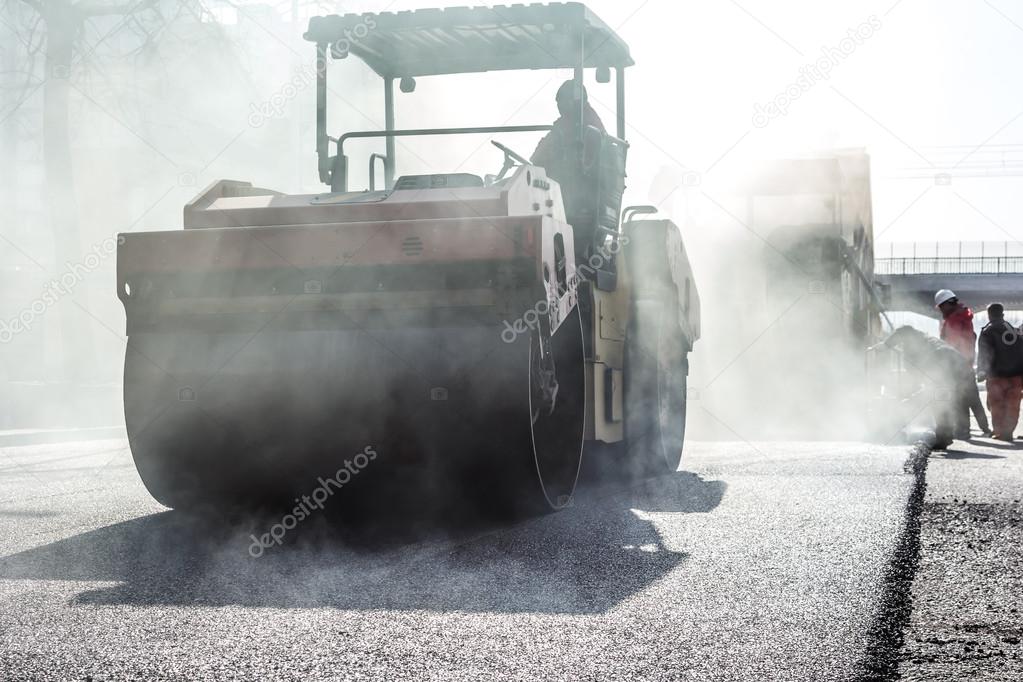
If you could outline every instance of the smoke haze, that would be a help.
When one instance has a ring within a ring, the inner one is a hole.
[[[292,3],[156,2],[129,19],[117,14],[84,20],[68,71],[48,74],[66,84],[66,140],[47,105],[46,28],[27,4],[12,0],[2,3],[3,106],[0,110],[4,215],[0,248],[1,320],[28,322],[2,346],[3,426],[8,429],[121,424],[120,377],[124,351],[124,312],[114,293],[115,260],[102,249],[117,233],[180,228],[182,206],[217,178],[233,178],[288,193],[322,192],[315,163],[315,96],[312,46],[301,39],[308,16],[336,12],[393,11],[433,5],[427,2],[296,2]],[[616,3],[596,0],[591,7],[630,42],[637,62],[628,79],[630,157],[626,205],[653,203],[682,227],[704,305],[704,336],[695,349],[690,380],[692,436],[753,439],[802,433],[814,437],[854,437],[862,401],[854,399],[865,338],[836,355],[833,346],[813,339],[843,328],[845,312],[833,289],[814,293],[817,281],[793,263],[776,227],[825,223],[835,207],[794,187],[789,195],[760,200],[751,220],[743,184],[753,160],[826,156],[838,148],[870,147],[889,160],[895,145],[831,90],[852,92],[858,107],[872,112],[892,90],[895,77],[880,77],[894,46],[884,28],[904,18],[884,7],[829,4],[827,12],[799,2],[775,10],[764,21],[788,28],[782,41],[734,8],[708,8],[689,2]],[[550,123],[556,116],[553,94],[568,72],[529,72],[420,79],[416,93],[397,95],[397,127]],[[399,174],[466,171],[497,172],[501,157],[484,136],[399,141]],[[383,128],[382,89],[378,78],[355,58],[331,67],[330,131]],[[874,31],[833,63],[828,80],[815,80],[763,127],[754,118],[757,104],[776,101],[827,48],[839,49],[846,35],[865,24]],[[368,186],[368,155],[383,148],[379,142],[352,143],[352,188]],[[615,88],[595,83],[588,73],[591,102],[612,128]],[[524,156],[533,152],[538,134],[498,136]],[[884,190],[877,195],[889,218],[911,192]],[[74,234],[53,240],[60,207],[71,208]],[[48,283],[75,272],[68,293],[47,297]],[[918,71],[918,87],[937,86],[933,77]],[[841,419],[831,407],[813,411],[811,405],[843,405]]]

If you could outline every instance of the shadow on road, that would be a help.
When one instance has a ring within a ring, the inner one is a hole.
[[[665,547],[655,524],[657,514],[700,513],[715,509],[726,491],[723,481],[706,481],[692,473],[680,473],[627,485],[589,485],[582,490],[573,509],[510,524],[416,520],[414,540],[394,542],[394,528],[413,523],[408,519],[376,519],[342,528],[326,517],[312,517],[290,532],[284,544],[268,548],[259,559],[250,555],[251,535],[263,533],[277,520],[248,518],[225,524],[176,512],[161,513],[102,528],[0,559],[0,578],[108,582],[117,584],[79,593],[73,602],[86,604],[177,605],[231,605],[302,608],[585,613],[605,612],[685,562],[687,553]]]
[[[1005,459],[1005,455],[998,455],[986,453],[972,452],[951,449],[943,452],[935,452],[930,456],[937,458],[954,460],[971,459]]]

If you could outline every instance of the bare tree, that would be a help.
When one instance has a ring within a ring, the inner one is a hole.
[[[49,224],[54,268],[82,259],[90,223],[76,202],[76,184],[87,185],[87,178],[75,178],[72,150],[84,147],[74,139],[77,121],[73,113],[84,98],[151,148],[157,156],[177,166],[195,136],[182,134],[173,160],[148,141],[164,146],[151,127],[161,111],[167,111],[166,91],[182,83],[176,70],[184,55],[205,55],[215,62],[221,83],[253,85],[249,66],[242,59],[234,36],[224,29],[210,6],[233,7],[246,16],[245,3],[232,0],[0,0],[10,11],[7,18],[0,16],[0,29],[10,31],[14,39],[7,44],[8,63],[1,66],[5,93],[15,105],[0,112],[6,118],[38,91],[42,96],[42,114],[22,118],[19,126],[32,125],[34,138],[40,141],[44,219]],[[92,366],[95,352],[91,337],[96,328],[80,308],[88,308],[85,287],[75,293],[75,305],[62,305],[53,312],[64,352],[60,370],[66,380],[80,379],[82,369]],[[296,14],[309,0],[283,3]],[[175,100],[172,109],[175,122],[184,120]],[[133,69],[143,78],[137,83],[132,78]],[[140,188],[150,178],[138,175]]]
[[[43,90],[43,138],[44,182],[52,236],[54,261],[57,265],[73,261],[80,257],[82,247],[79,229],[74,177],[71,161],[71,138],[69,120],[70,79],[84,25],[91,17],[118,16],[127,18],[154,6],[159,0],[136,0],[116,2],[97,0],[20,0],[35,11],[37,18],[33,30],[41,23],[45,39]],[[87,367],[94,358],[94,346],[90,330],[75,322],[75,316],[65,309],[60,318],[64,365],[64,379],[69,380],[81,375],[82,368]],[[34,44],[31,37],[28,41],[30,61],[34,56]],[[28,65],[30,77],[34,66],[31,61]],[[76,353],[70,353],[73,344]]]

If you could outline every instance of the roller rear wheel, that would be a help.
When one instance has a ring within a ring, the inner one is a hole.
[[[507,399],[500,410],[487,410],[476,429],[479,438],[476,455],[462,459],[461,482],[478,505],[500,514],[532,514],[561,509],[570,506],[580,471],[585,433],[585,366],[580,315],[575,310],[552,336],[538,330],[516,342],[508,355],[513,361],[505,364],[507,371],[503,376],[487,366],[474,380],[481,385],[498,386]]]
[[[686,430],[688,364],[685,341],[678,323],[678,309],[674,300],[664,301],[641,301],[637,303],[626,341],[625,376],[625,431],[627,460],[635,473],[642,475],[654,475],[675,472],[680,465]]]
[[[538,332],[531,341],[529,369],[529,395],[531,436],[536,475],[546,503],[551,509],[560,509],[570,504],[580,472],[584,441],[585,417],[585,368],[581,320],[577,309],[552,338]]]

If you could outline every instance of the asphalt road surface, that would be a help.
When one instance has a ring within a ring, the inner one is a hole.
[[[852,444],[688,443],[683,470],[674,475],[632,483],[590,481],[565,512],[509,523],[422,527],[413,538],[397,533],[353,540],[313,517],[289,533],[288,541],[253,559],[249,535],[268,520],[244,520],[230,526],[167,511],[151,500],[139,481],[123,441],[0,448],[0,679],[568,679],[833,680],[870,678],[899,650],[889,631],[898,604],[890,604],[893,558],[906,535],[908,503],[919,481],[905,469],[909,448]]]
[[[1023,679],[1023,443],[1006,444],[984,438],[968,444],[957,442],[945,453],[934,453],[928,465],[926,497],[921,517],[921,556],[912,591],[913,612],[905,636],[900,672],[905,680],[934,680],[1017,681]]]

